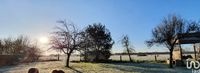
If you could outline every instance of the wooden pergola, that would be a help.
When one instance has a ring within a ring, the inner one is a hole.
[[[196,32],[192,33],[187,33],[177,34],[176,40],[177,38],[176,44],[178,44],[180,48],[181,59],[182,61],[182,51],[181,44],[191,44],[200,43],[200,32]],[[193,45],[194,51],[195,60],[197,60],[196,53],[196,49],[195,45]]]

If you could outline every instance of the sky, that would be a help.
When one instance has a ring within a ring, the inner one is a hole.
[[[156,51],[167,51],[169,50],[162,46],[155,46],[151,48],[147,47],[144,42],[152,37],[151,33],[152,29],[158,25],[162,20],[162,19],[170,14],[176,14],[188,20],[200,20],[200,1],[196,0],[191,0],[193,1],[187,0],[0,0],[0,38],[11,37],[15,37],[21,35],[25,35],[33,39],[38,39],[41,37],[48,37],[49,33],[53,32],[55,30],[54,27],[59,24],[55,21],[61,20],[65,20],[73,23],[77,25],[79,29],[84,29],[87,25],[95,23],[101,23],[105,25],[107,29],[111,32],[112,38],[114,39],[115,43],[112,49],[112,52],[120,52],[124,49],[119,41],[123,35],[128,35],[132,44],[137,52]],[[47,46],[41,43],[40,45]]]

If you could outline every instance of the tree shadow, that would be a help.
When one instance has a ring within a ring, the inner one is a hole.
[[[31,63],[21,63],[14,65],[10,65],[0,66],[0,73],[6,73],[13,70],[20,70],[24,67],[36,65],[37,63],[38,62],[33,62]]]
[[[72,67],[67,67],[70,69],[71,69],[77,73],[84,73]]]
[[[14,66],[1,66],[0,69],[0,73],[3,73],[11,70],[16,67]]]
[[[123,71],[124,72],[133,72],[148,73],[186,73],[191,72],[191,71],[184,68],[172,69],[168,68],[168,66],[163,64],[156,64],[142,63],[105,63],[105,65],[102,65],[103,67],[108,68],[112,68]]]
[[[0,73],[8,72],[9,71],[21,69],[20,67],[23,67],[19,64],[15,65],[9,65],[1,66],[0,69]]]

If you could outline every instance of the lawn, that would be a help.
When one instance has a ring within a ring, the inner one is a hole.
[[[173,69],[168,68],[168,65],[164,64],[152,63],[82,63],[84,62],[76,63],[70,63],[71,67],[72,68],[66,68],[64,64],[64,61],[50,61],[48,62],[39,62],[31,63],[21,64],[14,66],[8,66],[0,67],[0,73],[27,73],[28,69],[32,67],[35,67],[39,69],[40,73],[51,73],[52,70],[56,69],[60,69],[65,71],[65,73],[191,73],[191,70],[189,70],[183,67],[177,67]]]

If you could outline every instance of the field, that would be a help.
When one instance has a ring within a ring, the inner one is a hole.
[[[143,60],[154,61],[155,59],[155,55],[139,56],[133,55],[131,55],[132,59],[137,60]],[[157,58],[157,60],[167,60],[169,56],[167,55],[158,55]],[[110,57],[110,59],[115,60],[120,60],[120,56],[118,55],[114,55]],[[129,57],[126,55],[122,55],[122,60],[129,60]]]
[[[65,73],[191,73],[191,70],[189,70],[184,67],[177,67],[173,69],[168,68],[168,65],[161,63],[82,63],[84,62],[76,63],[70,63],[71,68],[68,68],[64,67],[65,62],[64,60],[62,61],[53,61],[43,62],[27,63],[21,64],[14,66],[8,66],[0,67],[0,73],[27,73],[28,69],[34,67],[38,68],[40,72],[41,73],[51,73],[52,70],[56,69],[60,69],[65,71]],[[78,57],[73,55],[72,60],[76,60],[81,59]],[[118,57],[119,56],[113,56],[110,58],[114,58],[117,59]],[[147,57],[145,58],[149,58],[151,57]]]

